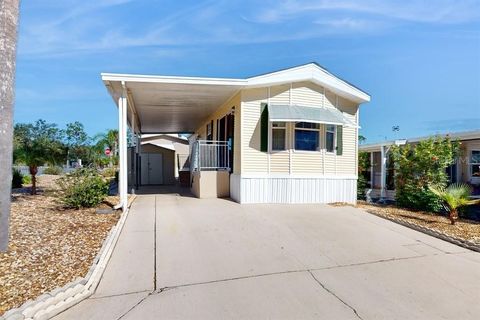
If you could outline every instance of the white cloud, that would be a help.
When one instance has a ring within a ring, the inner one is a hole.
[[[316,14],[324,12],[342,12],[350,14],[369,14],[378,16],[415,22],[434,23],[461,23],[479,19],[480,15],[480,3],[475,0],[438,0],[434,1],[414,0],[366,0],[362,1],[348,0],[283,0],[269,5],[259,11],[251,18],[255,21],[262,23],[278,23],[298,18],[303,15],[308,14]]]

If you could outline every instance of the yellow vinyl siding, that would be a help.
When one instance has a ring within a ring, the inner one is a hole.
[[[310,173],[321,174],[323,173],[323,157],[321,152],[295,151],[297,152],[292,152],[292,174],[306,174]]]
[[[328,90],[326,90],[325,95],[325,107],[330,108],[335,108],[336,102],[336,95],[332,92]]]
[[[292,104],[304,106],[321,107],[323,103],[323,87],[317,85],[309,82],[301,82],[292,84]]]
[[[283,85],[275,86],[270,88],[270,102],[271,104],[284,105],[289,105],[290,101],[290,86],[289,84],[287,85]],[[268,99],[268,89],[263,89],[263,93],[265,94],[264,99]]]
[[[267,153],[260,151],[260,119],[261,103],[266,103],[268,95],[268,88],[261,88],[259,89],[242,90],[242,98],[241,117],[242,121],[241,144],[242,145],[241,150],[242,153],[241,158],[242,163],[241,165],[242,173],[249,173],[251,172],[268,173],[268,164]],[[283,93],[279,92],[280,96]]]
[[[337,168],[336,173],[342,175],[356,175],[356,128],[351,128],[343,127],[343,155],[337,155]]]
[[[289,152],[287,151],[282,151],[278,152],[275,152],[270,154],[270,172],[273,173],[289,173]]]
[[[343,128],[343,154],[338,156],[334,153],[327,153],[323,156],[325,145],[325,125],[320,125],[320,144],[322,151],[316,152],[306,152],[293,150],[294,129],[293,125],[287,127],[287,146],[290,150],[279,152],[271,152],[268,157],[266,152],[260,152],[260,116],[261,104],[270,101],[270,104],[291,104],[295,105],[318,107],[324,106],[334,108],[338,102],[338,109],[354,122],[357,122],[358,105],[341,97],[337,98],[335,94],[327,90],[325,98],[323,94],[324,88],[309,82],[301,82],[292,84],[290,91],[290,84],[270,87],[270,99],[268,95],[268,88],[263,88],[243,90],[241,99],[242,103],[242,173],[288,173],[297,174],[356,175],[357,143],[357,128]]]

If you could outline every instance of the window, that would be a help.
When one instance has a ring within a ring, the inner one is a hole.
[[[295,125],[295,150],[318,151],[319,149],[319,124],[306,122],[297,122]]]
[[[326,151],[329,152],[334,152],[335,148],[335,144],[336,126],[334,125],[326,125]]]
[[[470,163],[471,169],[471,177],[479,177],[480,179],[480,150],[473,150],[471,153]]]
[[[285,150],[286,148],[286,123],[284,122],[272,122],[272,150],[274,151],[278,151]]]
[[[213,140],[213,119],[211,122],[207,124],[206,129],[206,140]]]

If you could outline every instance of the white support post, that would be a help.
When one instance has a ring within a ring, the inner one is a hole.
[[[118,162],[119,160],[119,164],[118,187],[118,194],[120,198],[120,203],[119,201],[118,207],[119,207],[123,206],[122,195],[123,185],[124,181],[122,177],[122,165],[121,167],[122,161],[122,152],[123,138],[122,134],[123,130],[123,117],[122,113],[123,109],[124,99],[121,95],[118,99],[118,133],[119,131],[118,140],[118,145],[117,152],[119,157]]]
[[[136,158],[135,173],[136,176],[135,181],[135,187],[138,188],[139,188],[140,180],[140,172],[139,167],[140,165],[138,159],[139,161],[139,156],[141,149],[141,137],[140,133],[138,133],[135,135],[136,139],[136,145],[135,150],[136,148],[135,160]]]
[[[381,200],[384,200],[385,198],[386,184],[386,164],[387,160],[385,146],[381,146],[381,196]]]
[[[370,189],[374,189],[374,156],[374,151],[370,152]]]
[[[272,142],[271,131],[272,131],[271,126],[270,117],[269,115],[268,124],[268,130],[267,137],[268,135],[267,142],[268,140],[267,147],[267,165],[268,163],[267,169],[267,173],[270,174],[271,170],[271,146]],[[271,89],[269,86],[267,89],[267,107],[270,108],[270,101]]]
[[[128,180],[127,152],[127,95],[126,88],[124,83],[122,83],[123,87],[122,95],[119,99],[119,170],[119,189],[120,203],[124,212],[127,209],[128,197]]]

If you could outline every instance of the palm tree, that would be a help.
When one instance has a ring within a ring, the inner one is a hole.
[[[19,0],[0,0],[0,86],[0,187],[0,252],[6,251],[8,247],[10,206],[11,202],[12,161],[13,139],[12,141],[13,125],[14,87],[15,77],[17,37],[19,6]]]
[[[31,195],[36,195],[36,175],[38,171],[38,167],[47,163],[53,165],[61,162],[65,159],[66,153],[65,147],[62,143],[62,131],[58,129],[56,125],[47,123],[43,120],[39,120],[32,124],[16,124],[14,130],[14,137],[15,153],[17,161],[21,162],[28,166],[32,179]]]
[[[458,218],[458,209],[461,207],[475,204],[480,203],[480,199],[478,200],[474,200],[470,199],[470,197],[472,190],[470,186],[466,184],[462,183],[455,183],[446,188],[442,187],[428,187],[432,192],[444,201],[446,206],[449,213],[449,219],[453,226]]]
[[[94,136],[93,140],[97,141],[94,147],[96,149],[97,153],[99,153],[103,155],[103,153],[106,147],[110,148],[111,154],[110,161],[110,165],[112,165],[112,156],[116,158],[118,151],[118,140],[119,136],[118,134],[118,130],[114,129],[110,129],[105,133],[100,133]]]

